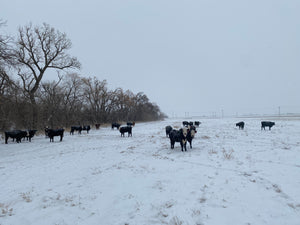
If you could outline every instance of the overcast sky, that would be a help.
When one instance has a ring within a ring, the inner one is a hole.
[[[44,22],[62,32],[66,33],[73,43],[71,54],[77,57],[82,64],[81,76],[95,76],[102,80],[106,79],[111,89],[119,87],[133,91],[134,93],[143,92],[149,97],[150,101],[158,104],[163,112],[171,116],[177,116],[210,114],[231,114],[277,112],[280,108],[282,112],[300,112],[300,0],[294,0],[150,0],[54,0],[50,1],[32,0],[0,0],[0,19],[7,21],[7,26],[0,30],[16,36],[18,27],[26,25],[31,22],[35,25],[40,25]]]

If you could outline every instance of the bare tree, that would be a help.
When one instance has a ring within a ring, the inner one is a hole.
[[[13,81],[10,78],[7,71],[8,71],[10,66],[11,60],[10,62],[11,57],[10,53],[10,47],[9,45],[11,41],[11,37],[4,35],[0,35],[0,129],[2,129],[6,128],[9,123],[10,117],[9,119],[10,111],[11,111],[13,107],[10,107],[10,100],[9,96],[12,92],[12,90],[15,86]],[[1,18],[0,21],[0,28],[1,28],[6,25],[6,21],[5,23]]]
[[[57,81],[47,82],[43,82],[40,88],[40,92],[39,97],[40,101],[39,104],[39,108],[42,108],[38,111],[42,111],[42,115],[43,121],[44,122],[43,126],[47,126],[54,127],[54,124],[58,125],[59,124],[60,124],[63,119],[61,115],[62,115],[63,109],[63,90],[61,86],[59,86],[61,79]]]
[[[62,85],[63,86],[64,94],[64,112],[63,116],[64,116],[67,123],[65,126],[77,124],[80,124],[83,105],[84,100],[83,93],[83,84],[82,79],[78,74],[74,73],[72,74],[68,74],[64,77]]]
[[[19,28],[18,37],[15,48],[13,52],[13,55],[18,67],[18,74],[22,81],[22,85],[24,93],[30,100],[32,107],[32,126],[35,127],[37,123],[37,105],[35,95],[41,83],[43,77],[47,69],[54,69],[58,71],[62,71],[68,69],[80,69],[80,62],[75,57],[71,57],[67,52],[71,47],[71,41],[67,39],[66,34],[58,31],[44,23],[42,26],[33,27],[32,24]]]
[[[0,35],[0,66],[3,70],[3,67],[8,65],[11,57],[11,55],[9,43],[11,42],[12,38],[6,35]],[[6,25],[6,22],[5,22],[0,19],[0,28]]]
[[[11,53],[9,45],[9,44],[11,40],[10,36],[0,35],[0,93],[3,93],[4,88],[6,88],[8,84],[9,84],[12,82],[9,77],[6,70],[10,63]],[[3,22],[0,18],[0,28],[4,26],[5,26],[6,22]]]
[[[82,79],[84,84],[84,94],[86,97],[86,101],[88,108],[90,112],[90,119],[94,122],[99,122],[100,120],[105,121],[107,120],[108,109],[110,102],[109,96],[110,97],[107,87],[107,83],[106,80],[100,81],[95,76],[92,80],[92,78],[84,78]]]

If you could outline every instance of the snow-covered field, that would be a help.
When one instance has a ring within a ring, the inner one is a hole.
[[[43,136],[34,137],[31,143],[26,141],[18,144],[10,140],[7,145],[1,138],[0,149],[0,225],[115,225],[169,224],[176,225],[184,224],[219,225],[260,225],[300,225],[300,120],[275,119],[276,125],[270,130],[260,131],[260,119],[245,119],[245,130],[238,130],[234,125],[241,119],[227,118],[225,119],[203,119],[193,142],[193,149],[188,148],[188,152],[181,152],[179,143],[175,143],[175,149],[171,151],[169,139],[165,135],[165,125],[181,126],[182,119],[169,119],[164,121],[147,123],[137,123],[133,130],[133,137],[120,137],[119,131],[101,127],[100,130],[91,130],[90,134],[72,135],[66,132],[62,143],[57,136],[52,144]]]

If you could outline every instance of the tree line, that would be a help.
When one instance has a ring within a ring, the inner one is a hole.
[[[75,71],[80,69],[81,65],[77,58],[71,56],[68,52],[72,45],[66,34],[60,32],[47,24],[40,26],[34,26],[31,24],[19,28],[17,38],[3,35],[0,35],[0,130],[17,129],[41,129],[46,126],[53,127],[68,127],[72,125],[77,125],[103,123],[108,123],[120,121],[151,121],[165,118],[166,116],[155,103],[152,103],[144,93],[140,92],[135,94],[129,90],[123,90],[121,87],[114,90],[109,90],[106,80],[100,80],[95,77],[86,77],[79,74]],[[44,76],[47,70],[56,70],[58,78],[52,81],[45,80]],[[0,19],[0,27],[3,28],[5,23]]]

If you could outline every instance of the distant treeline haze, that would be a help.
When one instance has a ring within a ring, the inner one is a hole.
[[[66,72],[70,69],[79,69],[81,65],[75,57],[71,57],[66,51],[71,48],[71,41],[67,39],[65,34],[58,31],[46,24],[34,27],[31,24],[26,26],[19,28],[19,34],[17,38],[0,35],[0,130],[17,129],[42,129],[46,126],[53,128],[63,127],[67,128],[73,125],[89,125],[127,121],[149,121],[158,120],[166,117],[155,103],[150,102],[147,96],[142,92],[135,94],[128,90],[125,91],[120,88],[113,90],[108,89],[106,80],[100,80],[95,77],[86,77],[74,72]],[[46,70],[53,70],[57,71],[58,79],[54,81],[44,81],[44,75]],[[0,22],[0,27],[6,23]],[[65,75],[60,75],[63,70]]]

